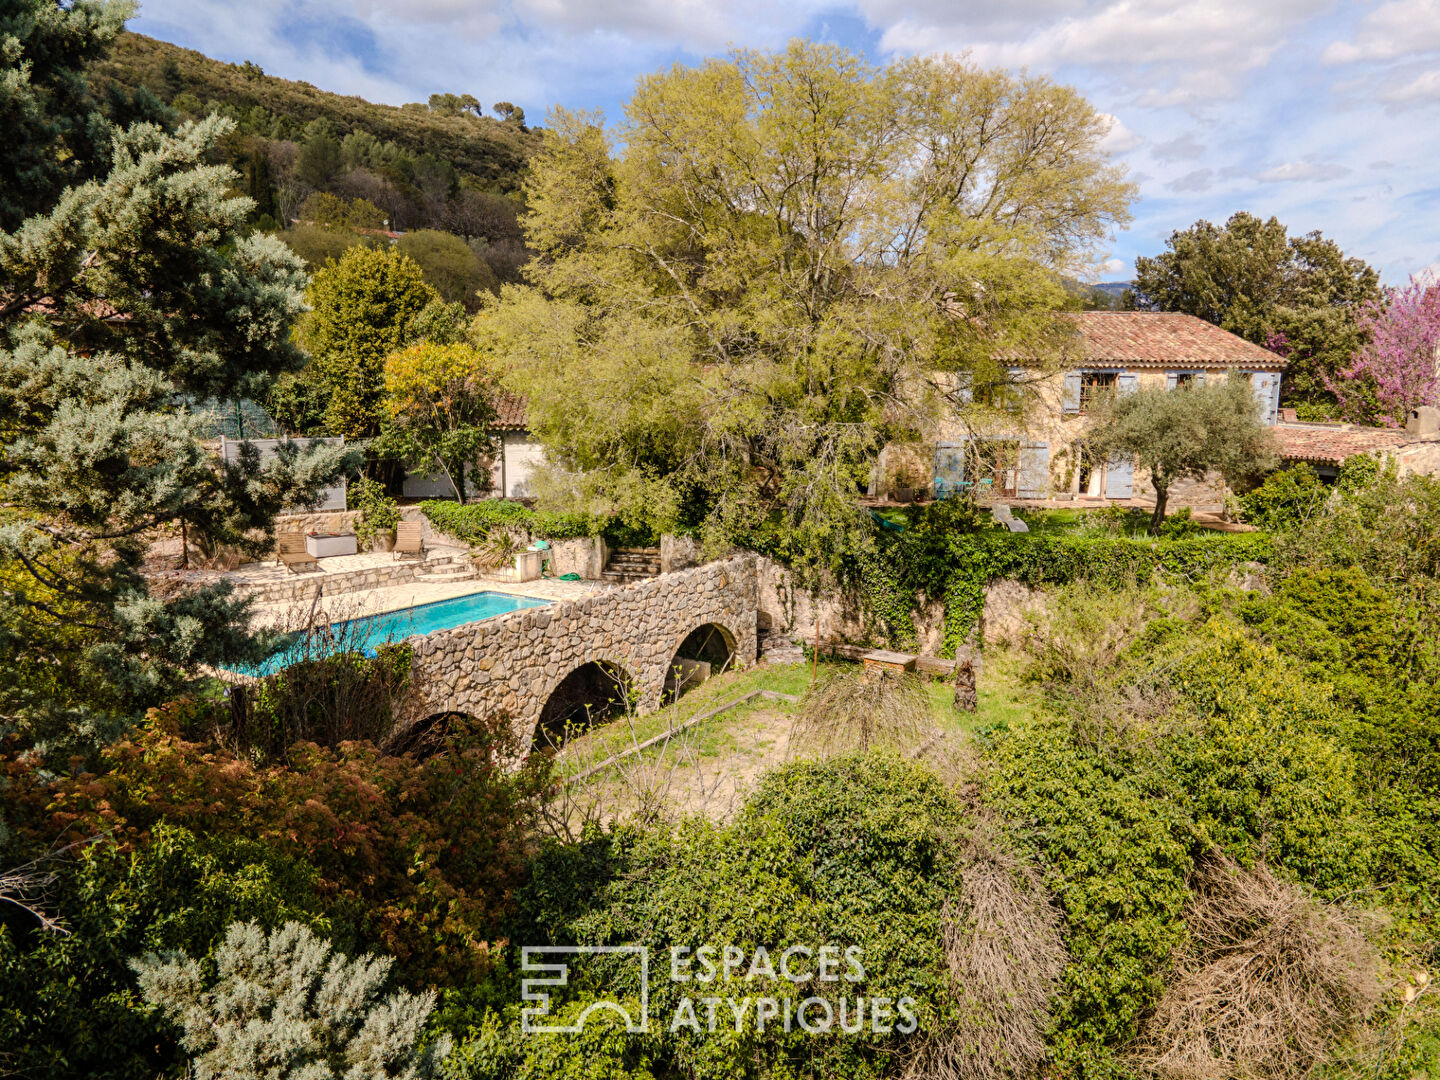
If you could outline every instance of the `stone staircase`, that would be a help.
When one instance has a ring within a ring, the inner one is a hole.
[[[427,559],[421,568],[417,571],[415,580],[432,583],[446,583],[470,580],[478,576],[471,561],[468,556],[449,556],[436,559]]]
[[[661,568],[659,548],[649,547],[645,548],[616,548],[610,552],[606,565],[601,575],[602,579],[613,583],[626,584],[641,581],[658,576]]]

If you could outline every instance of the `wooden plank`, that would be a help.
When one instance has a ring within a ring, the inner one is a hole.
[[[957,661],[928,656],[921,656],[917,658],[916,669],[923,674],[950,679],[954,674]]]

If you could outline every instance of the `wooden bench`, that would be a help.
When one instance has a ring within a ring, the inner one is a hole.
[[[395,560],[399,560],[402,555],[412,555],[423,559],[424,554],[423,533],[423,524],[419,522],[402,522],[397,523],[396,530],[396,541],[394,549]]]
[[[307,550],[305,534],[297,531],[280,533],[277,537],[276,547],[278,560],[292,573],[301,567],[319,569],[318,559]]]
[[[905,654],[883,650],[877,650],[864,653],[861,658],[865,668],[870,669],[878,669],[906,673],[910,673],[916,671],[917,656],[910,654]]]

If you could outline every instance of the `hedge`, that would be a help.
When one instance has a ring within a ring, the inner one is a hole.
[[[492,499],[474,503],[461,504],[453,501],[430,500],[420,503],[421,512],[434,527],[468,543],[483,543],[496,528],[522,530],[531,536],[551,540],[561,540],[598,535],[607,523],[589,514],[536,511],[518,502],[500,499]]]

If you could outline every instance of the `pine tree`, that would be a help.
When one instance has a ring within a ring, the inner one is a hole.
[[[183,525],[192,539],[257,555],[268,546],[274,517],[284,506],[306,503],[352,463],[345,453],[331,449],[303,455],[292,444],[264,467],[252,448],[235,464],[222,464],[202,446],[202,423],[187,401],[259,399],[275,375],[299,368],[304,358],[290,340],[290,328],[302,309],[306,277],[301,263],[275,237],[243,235],[252,201],[229,194],[239,178],[228,167],[209,164],[211,148],[233,125],[213,116],[170,133],[147,122],[114,133],[100,178],[59,188],[12,231],[0,233],[0,651],[17,661],[0,669],[0,725],[61,750],[79,736],[98,737],[181,688],[197,666],[257,658],[264,644],[251,639],[245,605],[224,584],[156,597],[140,568],[156,529]],[[34,105],[80,109],[71,115],[42,117],[6,136],[4,195],[12,194],[13,163],[54,153],[55,133],[101,124],[89,99],[57,93]],[[3,52],[0,86],[23,82],[29,60],[24,48]],[[77,4],[67,13],[106,29],[125,9]],[[51,49],[73,48],[72,69],[91,57],[94,35],[51,41]],[[57,8],[49,0],[23,0],[34,19],[44,23]]]

